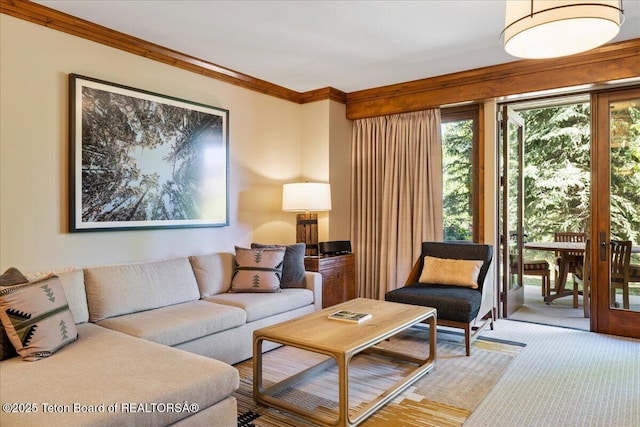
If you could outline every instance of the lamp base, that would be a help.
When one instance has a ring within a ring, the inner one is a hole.
[[[306,244],[305,256],[316,256],[319,254],[318,245],[318,219],[317,214],[309,213],[297,214],[296,221],[296,234],[297,242]]]

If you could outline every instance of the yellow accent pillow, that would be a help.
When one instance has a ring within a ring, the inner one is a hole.
[[[478,277],[484,261],[478,260],[469,260],[447,259],[425,256],[424,263],[419,282],[428,284],[451,285],[469,287],[474,289],[478,289]]]

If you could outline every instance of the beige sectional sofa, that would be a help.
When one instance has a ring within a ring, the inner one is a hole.
[[[237,426],[236,400],[232,395],[239,385],[238,371],[230,365],[251,357],[253,330],[321,309],[321,276],[317,273],[305,272],[304,288],[283,289],[276,293],[229,293],[234,263],[234,254],[218,253],[151,262],[92,267],[58,272],[78,331],[78,339],[45,359],[29,363],[18,356],[0,362],[0,401],[5,405],[0,413],[0,426],[151,426],[180,425]]]

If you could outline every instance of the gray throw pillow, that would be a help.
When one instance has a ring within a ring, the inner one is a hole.
[[[13,286],[18,284],[27,283],[28,279],[15,267],[11,267],[4,272],[0,277],[0,286]]]
[[[306,288],[305,277],[305,269],[304,260],[306,247],[305,243],[298,243],[286,246],[284,245],[266,244],[252,243],[251,248],[285,248],[284,262],[280,287],[283,288]]]
[[[27,278],[17,269],[15,267],[11,267],[0,276],[0,287],[12,286],[28,282]],[[3,360],[14,357],[17,355],[15,348],[9,339],[4,328],[0,321],[0,360]]]

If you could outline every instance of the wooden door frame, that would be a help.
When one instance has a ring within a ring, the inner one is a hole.
[[[592,273],[591,290],[591,331],[640,338],[640,312],[615,309],[610,308],[609,294],[610,272],[609,268],[610,248],[610,178],[609,105],[611,101],[640,97],[640,86],[635,86],[630,88],[598,92],[593,93],[591,98],[592,118],[591,193],[591,269]]]

